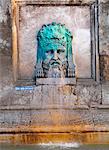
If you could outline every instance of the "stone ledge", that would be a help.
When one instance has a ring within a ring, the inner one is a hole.
[[[84,133],[91,132],[89,133],[93,132],[91,133],[100,132],[109,132],[109,125],[107,124],[100,125],[86,124],[82,125],[84,124],[79,124],[81,125],[69,125],[65,126],[67,125],[63,126],[64,125],[58,126],[32,126],[30,125],[26,126],[22,125],[10,127],[9,126],[7,127],[0,127],[0,133],[6,133],[4,134],[9,133]]]
[[[102,105],[91,105],[91,108],[95,108],[102,109],[109,109],[109,103],[108,105],[104,105],[100,104]]]
[[[40,78],[36,79],[36,85],[75,85],[76,83],[76,78]]]
[[[94,80],[95,79],[87,78],[78,78],[77,81],[77,85],[100,85],[100,83]]]
[[[57,105],[59,106],[55,105],[47,105],[49,106],[42,107],[38,107],[34,106],[36,107],[32,106],[2,106],[1,105],[0,110],[44,110],[55,109],[60,110],[61,109],[70,110],[81,109],[85,109],[83,110],[88,109],[90,108],[86,105],[85,105],[73,106],[75,105],[68,107],[69,106]]]
[[[16,2],[22,4],[29,4],[27,3],[32,4],[47,4],[45,5],[50,4],[54,4],[54,5],[58,4],[62,5],[60,4],[66,4],[73,5],[71,4],[76,5],[74,4],[79,5],[83,5],[81,4],[85,5],[89,5],[94,3],[96,1],[94,0],[80,0],[82,1],[78,0],[72,0],[74,1],[68,0],[42,0],[44,1],[40,0],[13,0]]]
[[[68,79],[64,82],[69,81],[70,82],[71,80],[71,83],[79,85],[94,85],[107,84],[103,82],[104,83],[100,83],[93,80],[95,79],[88,78],[90,79],[84,78],[80,79],[82,78],[76,78],[78,79],[74,78],[65,78]],[[24,80],[20,79],[22,80],[17,80],[17,82],[15,82],[15,86],[31,86],[35,87],[35,81],[31,79],[29,80],[30,79],[26,80]],[[47,83],[48,81],[47,82],[45,81],[46,79],[49,80],[46,78],[42,78],[40,79],[42,80],[43,79],[44,79],[44,82]],[[38,78],[38,83],[40,80]],[[44,84],[43,81],[42,81],[41,82]]]
[[[54,109],[60,110],[58,109],[69,110],[76,110],[81,109],[79,110],[83,109],[81,110],[87,110],[91,108],[93,108],[97,109],[95,108],[100,109],[109,109],[109,105],[104,105],[100,104],[102,105],[95,104],[94,106],[94,104],[89,107],[86,105],[74,105],[67,107],[69,106],[57,105],[59,104],[54,104],[52,105],[48,105],[44,107],[29,106],[17,106],[19,105],[15,106],[2,106],[1,105],[0,110],[50,110],[48,109],[52,110],[50,109],[56,110]]]
[[[32,79],[28,80],[30,79],[24,80],[20,79],[22,80],[18,80],[15,82],[15,86],[34,86],[35,85],[35,81]]]

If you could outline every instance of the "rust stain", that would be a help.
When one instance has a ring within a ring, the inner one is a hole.
[[[83,144],[109,144],[109,132],[94,132],[90,133],[90,132],[88,133],[36,133],[20,134],[12,134],[0,135],[0,143],[6,143],[4,142],[8,143],[6,142],[13,144],[31,144],[48,143],[50,142],[55,143],[63,142],[67,143],[76,142]]]

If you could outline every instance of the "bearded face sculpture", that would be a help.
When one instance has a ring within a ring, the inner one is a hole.
[[[65,26],[61,24],[54,23],[50,23],[52,24],[44,25],[38,33],[37,38],[38,43],[37,52],[36,72],[36,78],[43,78],[41,77],[48,78],[57,78],[74,77],[75,75],[75,67],[73,63],[72,44],[72,36],[69,30],[65,28]]]
[[[44,59],[42,63],[42,66],[45,77],[49,77],[53,78],[52,77],[54,78],[61,77],[59,78],[64,77],[66,76],[67,62],[66,55],[66,51],[65,47],[58,47],[58,49],[52,50],[54,49],[45,50],[44,56],[45,55]]]

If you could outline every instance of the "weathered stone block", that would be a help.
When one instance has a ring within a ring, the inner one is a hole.
[[[0,95],[2,95],[4,91],[5,92],[7,90],[12,89],[13,85],[12,69],[11,56],[5,56],[5,55],[0,53]]]
[[[18,111],[4,111],[4,125],[7,125],[7,127],[9,123],[9,127],[11,125],[18,125],[16,124],[20,123],[20,112]]]
[[[0,123],[1,127],[12,127],[13,126],[14,127],[16,125],[29,125],[30,121],[30,111],[26,110],[3,110],[5,111],[0,111],[0,117],[1,115],[0,119]],[[2,126],[3,125],[5,126]]]
[[[100,55],[109,55],[109,33],[108,35],[109,31],[109,1],[103,0],[105,1],[101,1],[106,3],[102,4],[101,3],[99,9],[100,7],[99,21],[100,25],[99,26],[99,37],[100,43],[99,41],[100,45]]]
[[[109,56],[100,56],[100,68],[101,80],[104,81],[109,81]]]
[[[0,111],[0,125],[3,125],[5,122],[4,112],[2,111]]]
[[[68,108],[75,105],[77,100],[76,90],[75,86],[63,85],[64,86],[56,85],[58,86],[54,85],[41,85],[43,86],[39,86],[35,87],[33,98],[30,102],[30,104],[32,107],[39,108],[50,108],[48,107],[53,108],[66,107]]]
[[[77,101],[76,88],[75,86],[68,85],[66,86],[58,87],[58,91],[60,92],[58,92],[60,96],[60,99],[59,104],[64,106],[65,107],[71,107],[75,105],[76,105]],[[57,94],[57,99],[59,97]]]
[[[43,103],[42,96],[42,86],[36,86],[34,89],[33,93],[33,97],[30,101],[30,105],[31,107],[40,108],[42,107],[42,101]]]
[[[108,124],[109,124],[109,109],[93,109],[91,110],[93,117],[94,125],[99,125],[97,126],[102,125],[105,124],[103,125]]]
[[[45,124],[45,126],[49,125],[53,126],[51,125],[57,125],[57,126],[61,125],[63,126],[68,125],[72,125],[87,124],[93,124],[93,120],[91,112],[88,110],[70,110],[58,109],[52,110],[54,109],[48,109],[48,110],[32,111],[31,114],[31,123],[33,126],[36,125],[40,125],[44,126]]]
[[[103,83],[102,86],[102,104],[105,104],[103,105],[107,104],[106,105],[109,104],[109,82],[105,82],[107,83]]]
[[[77,88],[77,97],[78,105],[84,104],[90,107],[92,103],[93,104],[100,104],[102,99],[101,98],[101,85],[97,84],[99,85],[78,85]]]
[[[53,106],[53,105],[55,101],[55,96],[54,98],[55,94],[54,96],[55,88],[55,86],[50,85],[52,86],[44,85],[46,86],[42,86],[42,102],[43,100],[42,105],[43,108],[49,106]]]
[[[24,91],[17,91],[14,89],[10,89],[12,90],[8,90],[3,93],[0,97],[0,105],[3,106],[30,106],[30,102],[33,98],[33,91],[28,91],[30,90]]]

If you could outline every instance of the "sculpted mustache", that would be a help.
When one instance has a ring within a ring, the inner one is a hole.
[[[51,61],[46,62],[48,61],[42,63],[43,68],[44,68],[48,69],[50,66],[51,64],[51,66],[55,64],[55,63],[60,66],[60,65],[63,66],[65,65],[67,68],[67,62],[66,61],[62,62],[58,60],[59,61],[55,60],[49,60]]]
[[[46,63],[48,67],[48,64],[51,65],[55,63],[59,64],[59,65],[63,63],[59,60],[60,59],[56,60],[53,59],[48,61],[43,62],[43,65],[46,65]]]
[[[60,61],[52,60],[51,60],[49,64],[51,65],[56,64],[60,65],[62,63]]]

